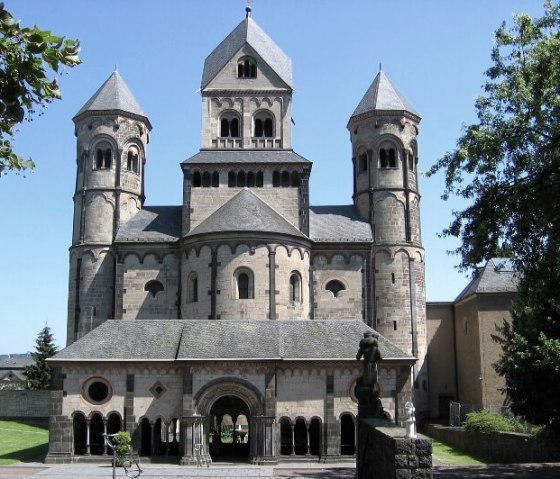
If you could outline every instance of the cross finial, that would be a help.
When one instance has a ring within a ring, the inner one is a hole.
[[[245,7],[246,14],[246,18],[250,17],[251,16],[252,8],[252,0],[247,0],[246,3],[246,9]]]
[[[379,66],[379,72],[383,71],[382,70],[382,64],[380,61]]]

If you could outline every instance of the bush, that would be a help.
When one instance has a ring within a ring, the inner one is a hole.
[[[514,419],[507,418],[497,413],[493,413],[485,410],[478,412],[472,412],[467,414],[463,425],[467,431],[471,431],[481,433],[504,432],[524,432],[524,428],[519,422]]]
[[[130,433],[125,431],[119,431],[112,439],[112,443],[115,448],[117,460],[117,465],[122,466],[126,462],[129,457],[132,450],[132,441]]]

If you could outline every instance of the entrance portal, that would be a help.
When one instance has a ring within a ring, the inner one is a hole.
[[[214,402],[210,410],[210,453],[213,461],[227,460],[228,461],[247,461],[250,453],[249,441],[251,432],[249,426],[250,411],[248,406],[243,400],[236,396],[230,395],[226,395],[221,397]]]

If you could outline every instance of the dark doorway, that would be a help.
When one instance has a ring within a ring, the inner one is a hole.
[[[150,423],[147,418],[143,418],[140,424],[140,428],[141,444],[139,454],[142,456],[151,456],[151,440],[152,432]]]
[[[104,430],[104,425],[102,415],[96,412],[91,418],[90,423],[90,451],[92,455],[102,455],[104,452],[104,440],[103,436]]]
[[[76,413],[73,418],[73,431],[74,453],[76,455],[86,455],[87,424],[85,417],[82,413]]]
[[[248,460],[249,453],[250,429],[249,425],[250,413],[249,409],[245,402],[238,397],[229,395],[220,397],[212,406],[210,412],[210,453],[213,461],[233,461],[244,462]]]
[[[340,425],[341,455],[355,455],[355,426],[353,418],[350,414],[341,414]]]
[[[309,449],[309,454],[316,456],[320,456],[320,450],[321,442],[320,444],[321,432],[321,421],[317,418],[313,418],[310,423],[309,430],[309,442],[310,440]]]

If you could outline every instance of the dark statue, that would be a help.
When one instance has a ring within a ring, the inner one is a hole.
[[[363,371],[362,376],[358,378],[355,393],[358,400],[358,415],[362,418],[384,418],[383,409],[379,398],[378,373],[377,362],[382,360],[378,345],[378,338],[373,332],[369,331],[364,333],[364,335],[359,344],[359,349],[356,356],[357,361],[363,358]]]

